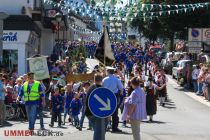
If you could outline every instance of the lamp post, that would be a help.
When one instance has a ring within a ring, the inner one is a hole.
[[[58,14],[57,12],[55,16],[57,23],[58,21],[58,41],[59,39],[59,34],[60,28],[59,30],[60,26],[60,23],[62,19],[62,15],[59,11]]]

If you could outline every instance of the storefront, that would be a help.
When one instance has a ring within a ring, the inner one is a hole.
[[[16,69],[19,75],[21,75],[27,72],[28,70],[28,63],[26,59],[36,54],[37,54],[39,45],[40,43],[38,35],[35,32],[31,31],[12,30],[4,30],[3,35],[3,61],[5,65],[5,69],[6,69],[10,71]]]

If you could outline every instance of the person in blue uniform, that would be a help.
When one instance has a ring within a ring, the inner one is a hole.
[[[52,109],[51,124],[50,122],[49,126],[52,127],[54,126],[54,122],[58,116],[58,127],[61,127],[61,116],[63,101],[63,99],[59,92],[59,88],[57,86],[54,90],[54,93],[51,98],[52,104]]]
[[[82,107],[82,104],[79,98],[79,93],[75,93],[74,96],[74,97],[70,105],[70,109],[72,114],[71,114],[74,120],[74,123],[75,127],[79,129],[79,119],[78,115],[80,114],[80,111]]]

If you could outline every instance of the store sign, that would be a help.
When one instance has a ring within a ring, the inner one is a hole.
[[[202,37],[204,42],[210,42],[210,28],[204,28],[203,31],[203,37]]]
[[[188,47],[192,47],[193,49],[193,47],[197,48],[201,48],[202,46],[202,42],[196,41],[189,41],[188,43]]]
[[[16,42],[18,41],[18,36],[17,38],[18,34],[17,32],[9,32],[7,33],[3,33],[2,41],[3,39],[3,41]]]
[[[200,28],[189,28],[188,33],[188,41],[202,41],[202,29]]]
[[[3,41],[3,43],[13,44],[13,43],[17,44],[15,43],[23,43],[23,44],[27,43],[29,38],[30,32],[31,31],[27,31],[13,30],[4,30],[3,33],[3,37],[1,38]]]

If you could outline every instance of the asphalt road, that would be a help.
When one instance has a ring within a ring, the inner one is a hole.
[[[175,81],[170,78],[169,77],[168,88],[167,88],[169,95],[169,101],[164,108],[159,106],[157,114],[154,119],[156,120],[156,122],[151,124],[143,124],[142,127],[142,132],[147,134],[157,140],[210,140],[210,109],[208,106],[204,105],[197,101],[196,101],[185,94],[184,89],[178,86],[177,85]],[[190,93],[193,94],[195,93]]]
[[[210,108],[207,106],[191,98],[184,92],[183,88],[179,87],[174,80],[169,78],[168,86],[167,90],[168,90],[169,101],[166,103],[165,107],[160,107],[158,104],[158,109],[157,113],[154,117],[154,123],[149,123],[146,121],[141,123],[141,132],[142,140],[210,140]],[[60,139],[77,140],[92,140],[92,136],[93,132],[89,131],[84,128],[82,132],[73,127],[68,124],[61,128],[49,128],[48,123],[50,122],[50,118],[45,118],[45,124],[46,128],[55,131],[60,131],[65,135],[61,136],[49,136],[43,137],[37,136],[33,136],[33,139],[47,139],[56,140]],[[27,129],[27,123],[23,122],[18,122],[14,121],[8,123],[11,124],[6,127],[0,128],[0,140],[7,139],[5,140],[12,139],[21,139],[19,140],[27,139],[31,139],[31,137],[8,137],[4,136],[4,131],[11,130],[18,130]],[[132,136],[130,127],[126,128],[120,128],[126,133],[122,134],[114,134],[110,132],[106,132],[106,140],[132,140]],[[39,121],[37,121],[36,128],[39,128]],[[87,120],[85,120],[85,126],[87,126]]]

